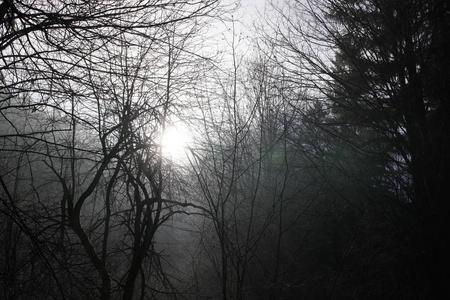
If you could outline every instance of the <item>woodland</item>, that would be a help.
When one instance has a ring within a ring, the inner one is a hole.
[[[450,2],[443,0],[268,0],[263,11],[250,13],[249,0],[2,0],[0,10],[0,299],[237,299],[450,299],[450,55]]]

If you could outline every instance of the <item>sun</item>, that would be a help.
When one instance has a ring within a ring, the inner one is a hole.
[[[167,127],[162,137],[161,143],[163,155],[175,161],[180,161],[187,157],[187,147],[190,140],[190,134],[186,126],[185,126],[180,123],[175,126],[171,126]]]

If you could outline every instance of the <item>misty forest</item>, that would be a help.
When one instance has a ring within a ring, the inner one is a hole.
[[[450,2],[443,0],[128,0],[1,0],[0,13],[0,299],[450,299]]]

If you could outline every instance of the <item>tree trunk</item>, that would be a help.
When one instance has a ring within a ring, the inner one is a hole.
[[[104,263],[100,259],[96,253],[93,246],[78,220],[78,221],[71,222],[71,226],[74,231],[79,238],[88,256],[101,278],[102,282],[100,289],[100,300],[106,300],[110,299],[111,283],[111,279],[109,274]]]

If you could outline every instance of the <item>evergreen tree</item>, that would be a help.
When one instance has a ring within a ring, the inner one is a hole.
[[[418,266],[416,270],[424,274],[414,280],[426,288],[426,297],[445,298],[445,287],[450,282],[450,249],[449,186],[446,181],[450,170],[449,99],[449,60],[446,50],[449,46],[450,9],[447,1],[403,0],[350,0],[346,1],[290,0],[285,8],[277,7],[281,22],[274,24],[275,32],[270,41],[277,46],[277,62],[282,66],[291,83],[307,87],[311,100],[320,103],[328,114],[320,120],[306,117],[325,133],[320,143],[323,162],[337,174],[326,183],[346,201],[366,197],[369,201],[361,205],[371,205],[377,215],[400,225],[397,232],[412,250],[410,258],[420,258],[421,264],[405,264]],[[382,223],[374,224],[373,230]]]
[[[404,190],[397,194],[408,195],[402,201],[413,209],[420,230],[419,243],[425,260],[427,273],[437,296],[444,296],[443,287],[450,281],[449,238],[449,190],[445,178],[449,178],[449,114],[449,60],[443,49],[448,48],[450,23],[448,3],[442,1],[400,0],[394,1],[373,0],[369,1],[332,1],[328,4],[328,19],[331,23],[327,27],[333,42],[337,47],[334,69],[329,74],[332,78],[329,96],[333,103],[335,120],[341,127],[349,128],[353,135],[346,136],[358,150],[383,157],[381,167],[396,171],[383,181],[395,182]],[[409,185],[405,178],[411,178]]]

